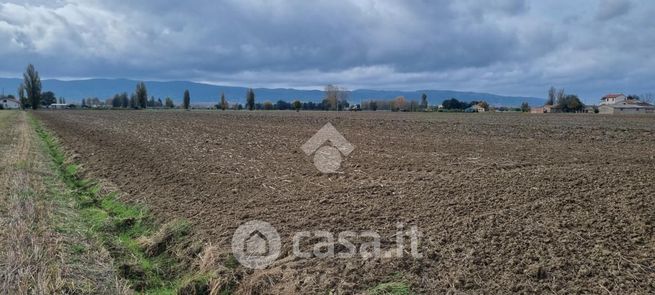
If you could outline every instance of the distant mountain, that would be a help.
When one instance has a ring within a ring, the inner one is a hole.
[[[421,93],[426,93],[430,104],[436,105],[449,98],[455,98],[466,101],[477,100],[484,100],[494,106],[518,106],[526,100],[530,105],[541,105],[545,102],[543,98],[507,96],[486,93],[466,92],[443,90],[397,91],[390,91],[359,89],[351,92],[349,102],[356,103],[369,99],[392,99],[398,96],[404,96],[408,99],[420,100]],[[193,104],[204,105],[216,104],[222,91],[230,102],[245,102],[246,87],[223,86],[183,81],[146,81],[149,96],[160,98],[170,97],[179,103],[185,89],[189,89]],[[94,79],[65,81],[52,79],[42,80],[43,91],[52,91],[59,97],[65,97],[68,102],[79,102],[82,98],[95,97],[106,99],[117,93],[123,92],[132,93],[138,81],[126,79]],[[258,101],[296,100],[317,102],[322,100],[324,96],[323,91],[317,90],[304,90],[281,88],[272,89],[268,88],[255,88],[256,97]],[[21,80],[13,78],[0,78],[0,86],[7,94],[16,92]]]

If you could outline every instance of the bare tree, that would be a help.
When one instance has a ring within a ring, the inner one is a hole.
[[[556,99],[557,104],[562,104],[566,96],[565,91],[563,88],[558,90],[556,95],[557,101]]]
[[[546,105],[554,105],[556,97],[556,91],[557,91],[552,85],[548,91],[548,99],[546,103]]]
[[[345,88],[330,84],[325,87],[325,100],[327,101],[330,110],[339,110],[340,106],[344,104],[347,100],[349,95],[349,91]]]
[[[642,101],[646,103],[651,104],[654,102],[653,93],[648,92],[650,93],[645,93],[640,96]]]

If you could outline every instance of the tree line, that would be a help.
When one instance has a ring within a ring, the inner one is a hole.
[[[334,85],[327,85],[324,90],[325,96],[321,102],[304,102],[297,100],[290,102],[284,100],[256,102],[256,94],[252,88],[248,88],[245,95],[245,106],[239,103],[230,104],[222,92],[214,108],[224,110],[230,109],[239,110],[321,110],[326,111],[365,110],[376,111],[380,110],[410,112],[431,110],[426,93],[422,93],[420,100],[409,100],[402,96],[398,96],[392,100],[382,99],[368,99],[359,104],[352,105],[348,100],[350,93],[348,89]],[[152,96],[148,97],[148,91],[145,82],[138,82],[133,93],[129,95],[125,92],[119,93],[104,101],[94,97],[82,99],[80,107],[105,107],[131,109],[162,108],[176,108],[173,98],[167,97],[163,100]],[[35,109],[57,103],[66,104],[65,98],[56,98],[55,94],[51,91],[42,92],[42,86],[39,74],[33,65],[29,63],[23,75],[23,81],[18,88],[18,99],[23,109],[31,108]],[[559,105],[563,111],[577,111],[585,107],[576,95],[566,95],[563,89],[550,88],[547,104]],[[469,102],[459,101],[455,97],[442,101],[442,109],[453,111],[463,110],[478,104],[487,110],[490,106],[484,101],[473,101]],[[191,109],[191,94],[188,89],[184,91],[181,108],[186,109]],[[525,102],[520,108],[524,111],[529,111],[529,106]],[[640,99],[636,95],[630,97]],[[14,98],[11,94],[8,98]]]
[[[341,111],[350,109],[351,105],[348,100],[350,92],[345,88],[330,84],[324,88],[325,98],[320,102],[302,102],[298,99],[291,102],[279,100],[275,103],[268,101],[261,103],[256,102],[255,91],[251,88],[247,89],[245,97],[245,107],[239,103],[230,104],[222,92],[215,108],[225,110],[230,108],[237,110],[245,109],[252,110],[308,110]],[[80,107],[105,107],[130,109],[163,108],[172,108],[176,107],[172,98],[166,97],[163,102],[161,98],[148,97],[148,91],[144,82],[138,82],[134,91],[131,95],[126,92],[116,94],[104,102],[96,97],[82,99]],[[18,97],[22,108],[29,108],[36,109],[42,106],[47,106],[58,102],[62,104],[66,103],[64,98],[57,99],[52,91],[41,92],[42,86],[39,74],[31,63],[23,75],[23,81],[18,89]],[[391,100],[368,100],[359,105],[354,105],[356,110],[370,110],[375,111],[379,110],[402,111],[426,111],[429,107],[426,93],[421,95],[421,101],[408,100],[401,96]],[[188,89],[184,91],[181,108],[186,109],[191,108],[191,95]],[[453,108],[462,107],[464,103],[460,103],[455,99],[444,101],[444,106],[450,107],[453,102]]]

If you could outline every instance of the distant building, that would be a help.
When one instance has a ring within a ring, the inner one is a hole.
[[[602,97],[600,105],[598,108],[600,114],[655,114],[655,106],[639,100],[632,99],[628,99],[625,95],[621,94],[609,94]]]
[[[627,97],[623,94],[608,94],[604,96],[601,99],[600,105],[606,105],[618,103],[627,100]]]
[[[19,109],[20,107],[20,102],[14,99],[8,98],[2,98],[1,100],[1,104],[4,110],[5,109]]]
[[[476,112],[484,112],[486,111],[485,107],[480,104],[477,104],[471,107],[474,109],[475,109]]]
[[[601,104],[598,109],[600,114],[655,114],[655,106],[651,105],[647,103],[638,101],[625,100],[620,102],[611,104]]]
[[[545,105],[544,108],[545,112],[548,113],[560,113],[562,112],[561,107],[557,104],[553,105]]]
[[[561,110],[558,105],[551,105],[547,104],[542,107],[531,108],[530,111],[530,113],[557,113],[561,112]]]
[[[484,107],[482,105],[478,104],[471,106],[470,107],[465,109],[464,111],[468,113],[473,112],[484,112],[486,111]]]
[[[63,109],[68,108],[68,104],[64,104],[56,103],[57,104],[53,104],[49,105],[49,108],[58,109]]]

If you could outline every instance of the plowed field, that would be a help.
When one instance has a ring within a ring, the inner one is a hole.
[[[44,111],[36,113],[93,176],[111,183],[125,193],[127,201],[147,204],[159,219],[186,218],[195,226],[197,237],[229,252],[233,231],[244,222],[255,219],[270,222],[282,236],[283,252],[279,262],[264,270],[251,271],[241,280],[243,284],[267,284],[266,292],[329,293],[360,293],[386,282],[403,282],[415,293],[496,293],[514,292],[537,293],[655,293],[655,118],[590,115],[466,114],[423,113],[224,112],[90,111]],[[291,253],[291,235],[300,230],[326,230],[331,232],[372,230],[382,234],[382,246],[392,243],[397,223],[417,226],[423,234],[419,248],[424,258],[362,259],[319,258],[283,259]],[[341,164],[340,174],[322,174],[314,167],[312,158],[299,148],[328,121],[356,148]]]

